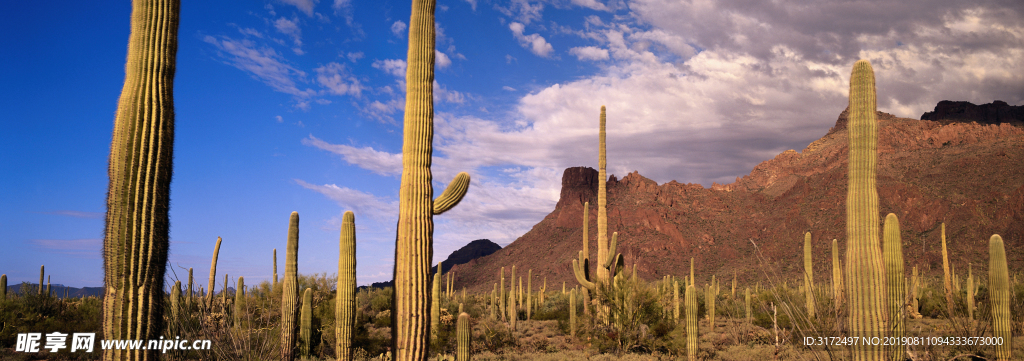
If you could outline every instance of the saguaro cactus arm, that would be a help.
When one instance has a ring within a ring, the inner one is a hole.
[[[163,333],[163,286],[169,246],[169,205],[173,155],[174,129],[173,83],[175,71],[180,2],[176,0],[135,0],[132,5],[131,25],[125,79],[115,118],[109,158],[107,197],[103,249],[104,262],[103,339],[156,339]],[[158,358],[159,350],[104,350],[104,360]]]
[[[461,201],[467,192],[470,184],[470,175],[465,172],[459,172],[456,176],[448,185],[444,192],[433,202],[433,215],[439,215],[451,209]]]

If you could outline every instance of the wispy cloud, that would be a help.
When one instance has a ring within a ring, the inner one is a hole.
[[[56,210],[58,211],[40,212],[33,212],[36,213],[54,215],[66,216],[70,217],[88,219],[102,219],[106,213],[102,212],[89,212],[66,210]]]
[[[406,61],[402,59],[385,59],[383,60],[375,60],[372,64],[373,67],[381,70],[388,74],[398,77],[404,78],[406,74]]]
[[[345,210],[352,210],[354,213],[374,219],[377,223],[383,223],[387,220],[396,219],[398,214],[398,202],[385,200],[368,193],[333,184],[317,185],[311,184],[295,178],[295,182],[303,187],[317,192],[334,201]]]
[[[348,71],[344,65],[335,62],[331,62],[324,66],[315,69],[317,76],[317,82],[321,85],[328,89],[329,93],[335,95],[352,95],[357,97],[361,95],[362,87],[358,79]]]
[[[304,80],[306,73],[286,63],[285,59],[273,49],[268,47],[260,47],[248,39],[237,40],[222,36],[218,38],[211,36],[205,36],[203,40],[218,49],[218,54],[227,64],[249,73],[255,78],[270,86],[276,91],[292,95],[298,98],[308,98],[315,95],[316,91],[311,89],[299,90],[295,79]]]
[[[313,16],[314,11],[315,7],[319,0],[279,0],[286,4],[295,6],[295,7],[308,16]]]
[[[302,140],[302,144],[315,147],[326,151],[340,155],[345,161],[349,163],[371,171],[379,175],[390,176],[400,175],[402,170],[402,158],[401,154],[395,154],[376,150],[371,147],[367,147],[359,148],[347,145],[339,144],[332,144],[310,135],[309,137]]]
[[[33,239],[29,241],[33,245],[46,251],[54,252],[73,256],[83,258],[97,259],[101,258],[102,243],[102,239],[97,238],[95,239],[73,239],[69,240],[49,239]]]
[[[290,20],[282,17],[274,21],[274,25],[277,30],[283,34],[287,35],[292,38],[295,46],[292,50],[298,55],[303,55],[304,53],[301,49],[302,45],[301,34],[301,30],[298,25],[298,20],[297,18]]]
[[[536,55],[543,57],[548,57],[553,50],[553,48],[540,34],[524,34],[525,28],[524,24],[517,22],[513,22],[508,26],[517,41],[519,41],[520,45],[529,50]]]

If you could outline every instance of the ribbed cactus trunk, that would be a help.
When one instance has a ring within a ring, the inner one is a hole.
[[[885,269],[879,244],[878,196],[876,185],[877,135],[875,82],[872,67],[867,60],[858,60],[853,67],[849,96],[849,146],[847,212],[847,284],[849,299],[849,327],[850,335],[857,338],[866,337],[884,337],[882,330],[886,330],[885,319]],[[886,356],[881,345],[859,343],[852,348],[853,360],[884,360]]]
[[[233,317],[235,330],[244,330],[248,327],[247,322],[248,314],[246,304],[245,288],[244,277],[239,277],[237,281],[234,303]]]
[[[570,336],[575,338],[577,329],[577,319],[576,296],[577,294],[576,289],[571,289],[569,293],[570,323]]]
[[[598,211],[597,223],[598,228],[597,239],[597,259],[596,280],[606,285],[609,284],[610,276],[609,267],[605,265],[605,261],[609,256],[609,245],[607,225],[607,192],[606,187],[607,179],[606,164],[607,166],[606,147],[606,107],[602,105],[600,110],[599,149],[599,170]]]
[[[409,41],[406,72],[406,102],[404,114],[402,172],[399,201],[400,211],[396,241],[395,270],[394,315],[392,319],[392,344],[396,361],[426,360],[428,353],[429,308],[433,296],[428,289],[430,265],[433,255],[433,215],[443,213],[458,204],[469,188],[469,175],[465,173],[458,174],[439,198],[433,200],[432,176],[431,172],[433,127],[433,97],[435,46],[435,0],[413,0],[409,29]]]
[[[951,320],[954,316],[953,285],[951,277],[949,259],[947,249],[945,230],[945,226],[943,222],[941,225],[941,240],[943,264],[944,280],[944,287],[947,310],[947,315]]]
[[[194,298],[194,290],[193,273],[193,269],[190,266],[188,276],[188,284],[186,302],[186,307],[190,308],[193,302]]]
[[[886,216],[883,226],[883,252],[886,274],[888,323],[891,336],[901,341],[905,333],[905,325],[906,291],[904,265],[899,220],[895,214],[890,213]],[[892,359],[902,360],[905,352],[904,343],[897,343],[891,346]]]
[[[207,307],[212,309],[213,303],[213,298],[215,294],[215,283],[216,269],[219,256],[219,251],[222,241],[221,237],[218,237],[213,254],[211,262],[211,268],[209,278],[209,283],[208,288]]]
[[[311,335],[312,323],[312,292],[311,288],[306,288],[303,294],[301,310],[301,321],[299,333],[300,343],[300,354],[302,359],[304,360],[310,356],[311,345],[312,339]]]
[[[441,300],[440,293],[441,265],[439,262],[437,271],[432,279],[432,298],[430,311],[431,313],[431,337],[436,339],[440,325],[440,304]]]
[[[355,325],[356,303],[355,293],[356,285],[356,238],[354,212],[346,211],[343,216],[339,245],[338,281],[336,286],[335,321],[335,331],[336,339],[335,344],[336,360],[351,361],[353,357],[352,343],[354,334],[353,329]]]
[[[1002,238],[998,235],[990,236],[989,247],[990,256],[989,267],[989,289],[993,327],[993,336],[1003,340],[1002,345],[995,346],[997,361],[1007,361],[1012,359],[1012,345],[1010,303],[1009,274],[1005,249]]]
[[[843,302],[843,294],[844,288],[842,280],[842,268],[840,264],[839,255],[838,243],[837,239],[833,239],[832,244],[832,290],[833,300],[835,307],[835,312],[838,314]]]
[[[510,284],[507,305],[509,322],[512,330],[516,330],[517,324],[518,312],[517,303],[516,305],[515,272],[516,267],[514,264],[511,269],[510,278]]]
[[[125,81],[116,113],[109,157],[107,202],[103,248],[104,262],[103,339],[149,340],[159,338],[163,330],[163,289],[169,245],[169,206],[173,156],[174,126],[173,84],[175,69],[180,4],[178,0],[135,0],[133,4]],[[103,360],[123,360],[158,359],[160,350],[103,350]]]
[[[294,357],[297,325],[296,320],[298,313],[298,301],[297,257],[299,241],[299,216],[297,212],[292,212],[290,216],[286,254],[285,274],[282,283],[281,322],[281,359],[285,361],[292,361]]]
[[[471,361],[471,337],[470,318],[469,314],[460,311],[457,322],[457,348],[456,361]]]
[[[673,290],[673,321],[678,323],[680,316],[680,305],[679,292],[679,288],[678,279],[672,284]]]
[[[695,286],[692,284],[687,287],[684,298],[684,300],[686,307],[686,335],[687,355],[689,361],[697,361],[698,322],[697,315],[698,309],[697,298]]]
[[[912,270],[911,293],[911,306],[912,316],[915,318],[920,318],[921,316],[919,313],[919,301],[920,293],[919,295],[920,280],[918,272],[917,266],[914,266]]]
[[[815,318],[815,302],[813,290],[814,288],[813,274],[812,241],[810,232],[806,232],[805,234],[803,246],[804,250],[804,288],[805,300],[808,316],[810,318]]]
[[[496,320],[498,306],[497,304],[498,300],[497,293],[497,284],[495,283],[491,293],[490,316],[491,320]]]

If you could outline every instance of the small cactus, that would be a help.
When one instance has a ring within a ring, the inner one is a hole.
[[[679,287],[678,280],[675,280],[673,284],[673,321],[678,322],[680,315]]]
[[[842,304],[843,296],[843,292],[845,288],[842,281],[842,269],[839,258],[838,240],[833,238],[832,245],[832,293],[837,314]]]
[[[572,289],[569,293],[570,323],[570,336],[575,338],[577,328],[576,303],[576,289]]]
[[[968,316],[968,325],[973,326],[974,324],[975,295],[974,280],[973,280],[971,267],[969,264],[969,274],[967,280],[967,285],[966,296]]]
[[[749,324],[752,320],[751,315],[751,296],[750,289],[748,286],[745,290],[745,295],[746,317],[747,321]]]
[[[1002,238],[998,235],[990,236],[989,247],[990,256],[989,267],[989,289],[993,326],[992,331],[994,336],[1003,340],[1002,344],[996,346],[996,360],[1001,361],[1009,361],[1012,356],[1012,347],[1009,276],[1006,254]]]
[[[941,223],[941,240],[944,276],[944,288],[947,307],[947,311],[948,317],[952,319],[954,314],[953,287],[950,271],[950,267],[947,249],[945,230],[945,224]]]
[[[278,281],[277,262],[277,258],[276,247],[273,250],[273,279],[271,291],[276,295],[280,290],[280,286]]]
[[[471,340],[470,317],[468,313],[460,312],[457,323],[457,361],[471,361],[471,349],[470,344]]]
[[[532,268],[528,272],[527,282],[526,303],[526,310],[527,320],[531,320],[532,310],[532,300],[531,302],[532,295]]]
[[[505,270],[505,267],[501,267],[500,276],[499,300],[499,312],[501,315],[503,321],[507,320],[506,300],[505,291],[505,278],[504,274]]]
[[[440,285],[442,274],[442,265],[439,263],[435,274],[432,280],[431,309],[430,307],[431,315],[431,337],[433,338],[437,337],[438,331],[440,327],[440,304],[441,300]]]
[[[186,300],[186,307],[191,307],[192,303],[193,303],[194,293],[193,270],[190,266],[188,276],[188,290]]]
[[[247,326],[245,324],[248,314],[246,306],[246,299],[244,291],[245,286],[244,281],[244,277],[239,277],[237,282],[235,296],[233,317],[234,315],[234,325],[237,330],[244,330]]]
[[[697,356],[698,323],[697,316],[698,309],[697,304],[697,298],[695,286],[692,284],[687,287],[684,299],[686,306],[686,333],[687,355],[689,361],[697,361]]]
[[[811,235],[810,231],[805,233],[803,248],[804,246],[804,289],[805,299],[808,317],[813,319],[815,316],[815,304],[813,290],[813,269],[812,248]]]
[[[312,292],[311,288],[306,288],[303,295],[301,310],[301,322],[299,335],[300,341],[300,351],[302,359],[308,358],[310,355],[311,336],[312,318]]]

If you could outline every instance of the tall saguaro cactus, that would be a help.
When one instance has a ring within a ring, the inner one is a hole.
[[[298,315],[298,301],[297,256],[299,240],[299,216],[297,212],[292,212],[290,216],[286,254],[285,273],[282,283],[281,321],[280,326],[282,345],[282,360],[289,361],[294,360],[294,353],[296,333],[296,319]]]
[[[570,323],[570,333],[571,337],[575,337],[577,328],[576,303],[576,288],[572,288],[569,293]]]
[[[133,4],[125,81],[116,113],[110,151],[103,250],[104,264],[103,339],[157,339],[163,332],[163,288],[169,245],[169,224],[170,184],[172,174],[174,117],[173,93],[180,0],[135,0]],[[157,359],[159,350],[103,350],[103,360],[118,360]]]
[[[698,308],[696,290],[695,285],[691,284],[687,287],[684,298],[686,306],[686,339],[688,360],[693,361],[697,360],[698,321],[697,316]]]
[[[904,320],[905,316],[906,292],[904,264],[899,220],[895,214],[890,213],[886,216],[883,226],[883,252],[885,265],[888,308],[887,306],[888,322],[892,337],[900,341],[905,333]],[[896,343],[891,346],[892,359],[903,359],[904,351],[903,343]]]
[[[471,338],[470,319],[470,315],[460,311],[457,322],[457,361],[471,361],[471,351],[470,344]]]
[[[849,300],[849,329],[853,337],[883,337],[882,330],[886,329],[884,308],[885,290],[884,266],[879,245],[878,195],[876,185],[877,135],[875,79],[871,65],[867,60],[859,60],[854,65],[851,77],[849,96],[849,146],[847,210],[847,285]],[[853,360],[882,360],[886,357],[883,353],[882,346],[861,343],[853,347]]]
[[[8,275],[4,274],[0,277],[0,301],[1,301],[6,299],[7,289],[7,276]]]
[[[435,0],[413,0],[409,29],[409,41],[406,72],[406,102],[404,115],[402,173],[399,198],[400,212],[397,230],[394,280],[395,284],[392,325],[392,344],[396,361],[425,360],[428,354],[429,309],[432,296],[428,288],[430,265],[433,255],[433,215],[441,214],[458,204],[466,193],[470,181],[468,173],[459,173],[439,198],[434,200],[431,169],[433,128],[433,94],[435,51]]]
[[[273,253],[273,275],[272,286],[271,290],[275,295],[278,291],[280,286],[278,281],[277,262],[277,255],[276,248],[274,248]]]
[[[992,235],[989,241],[990,260],[989,265],[989,287],[993,327],[993,336],[1000,338],[1003,342],[996,347],[996,358],[1000,361],[1007,361],[1011,359],[1012,345],[1010,303],[1009,275],[1005,250],[1002,238],[998,235]]]
[[[45,276],[45,265],[41,265],[40,272],[38,292],[41,296],[44,292],[43,283]]]
[[[944,282],[944,288],[947,307],[947,314],[950,319],[954,318],[953,284],[951,279],[949,259],[948,257],[946,240],[945,229],[945,224],[941,223],[941,241],[943,262]]]
[[[301,310],[301,321],[299,334],[300,340],[300,350],[301,358],[304,360],[310,356],[312,336],[311,338],[312,320],[312,292],[311,288],[306,288],[303,295]]]
[[[842,280],[842,268],[839,259],[838,239],[833,239],[832,244],[832,291],[836,312],[838,312],[842,304],[844,287]]]
[[[221,237],[218,237],[213,254],[211,262],[211,268],[210,270],[209,281],[207,303],[207,308],[212,308],[213,304],[213,299],[215,292],[215,283],[216,269],[219,256],[219,251],[222,241]]]
[[[335,329],[336,339],[335,343],[336,359],[344,361],[349,361],[353,359],[352,339],[354,334],[353,330],[355,323],[356,304],[355,300],[356,276],[356,249],[355,245],[356,239],[354,212],[346,211],[343,216],[339,245],[339,252],[338,279],[336,287]]]

